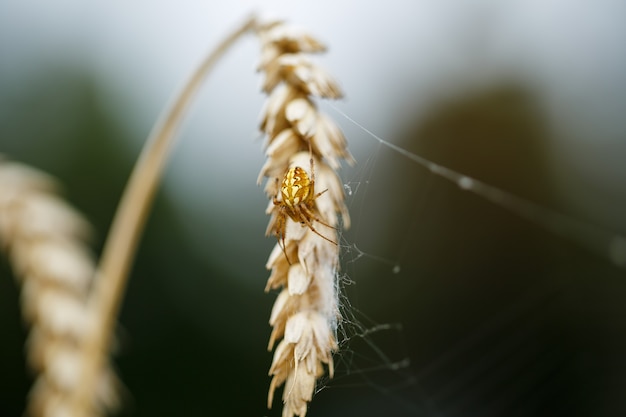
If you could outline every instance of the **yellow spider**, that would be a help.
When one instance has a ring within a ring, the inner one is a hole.
[[[315,215],[315,200],[328,190],[315,194],[314,187],[315,181],[313,169],[313,160],[311,160],[311,169],[312,175],[310,179],[304,169],[298,166],[288,169],[284,176],[280,190],[282,201],[275,196],[273,200],[274,205],[278,207],[278,211],[274,229],[274,233],[279,241],[282,241],[282,248],[289,263],[290,263],[286,253],[285,242],[285,234],[287,215],[295,222],[299,222],[303,226],[308,226],[311,231],[331,243],[336,245],[337,243],[318,232],[313,225],[313,220],[334,230],[334,227],[326,223]]]

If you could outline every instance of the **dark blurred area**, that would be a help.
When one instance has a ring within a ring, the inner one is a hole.
[[[556,235],[428,171],[424,167],[390,150],[382,150],[360,196],[355,196],[351,209],[360,213],[356,227],[348,235],[364,252],[375,246],[388,263],[364,257],[348,267],[348,274],[356,279],[352,297],[378,321],[402,324],[401,337],[405,339],[407,352],[389,347],[400,358],[407,355],[411,364],[379,390],[389,397],[383,407],[379,396],[369,395],[357,413],[365,415],[375,406],[386,410],[385,415],[471,416],[626,416],[626,302],[625,270],[613,266],[606,256],[599,256],[572,241]],[[402,124],[396,136],[408,151],[571,217],[562,190],[556,185],[546,157],[552,138],[536,97],[520,83],[506,82],[441,99],[422,120]],[[344,402],[346,415],[363,393],[355,390],[353,400]],[[598,223],[620,224],[619,219],[603,218]],[[394,264],[402,269],[396,275],[391,271]],[[578,188],[584,198],[585,186]]]
[[[342,350],[336,357],[336,377],[325,384],[310,406],[310,416],[626,416],[626,283],[623,272],[604,258],[457,187],[397,154],[380,148],[375,151],[376,164],[362,163],[361,189],[348,199],[355,224],[344,237],[343,272],[354,285],[344,280]],[[267,411],[265,406],[271,354],[265,351],[270,330],[267,322],[275,295],[262,293],[267,275],[262,260],[252,268],[259,277],[256,289],[241,285],[228,270],[211,265],[200,253],[219,253],[221,240],[210,236],[212,222],[236,220],[208,218],[197,227],[207,229],[206,248],[194,248],[182,229],[180,214],[166,192],[159,193],[132,272],[118,330],[120,348],[114,361],[128,391],[121,416],[279,416],[280,407]],[[19,91],[6,88],[0,98],[0,149],[5,155],[48,172],[60,180],[66,197],[94,223],[94,252],[99,253],[119,197],[138,151],[120,127],[106,116],[90,76],[68,67],[40,75]],[[550,134],[532,95],[522,84],[505,83],[442,99],[424,119],[403,122],[387,137],[414,153],[545,206],[568,213],[545,157]],[[19,317],[19,290],[3,258],[0,282],[0,325],[4,334],[0,349],[0,415],[21,416],[30,382],[22,353],[27,333]],[[189,319],[190,308],[203,316],[197,322]],[[352,244],[367,252],[359,257]],[[395,261],[401,269],[392,272]]]

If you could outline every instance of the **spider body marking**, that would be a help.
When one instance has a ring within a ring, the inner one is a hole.
[[[288,209],[287,212],[294,221],[301,222],[294,208],[300,204],[300,202],[308,206],[315,199],[310,199],[309,196],[314,194],[314,183],[309,178],[306,172],[300,167],[297,166],[288,170],[285,175],[282,183],[281,190],[282,198],[283,202]]]
[[[273,201],[274,205],[278,207],[278,211],[274,229],[274,233],[279,241],[282,242],[282,248],[289,263],[290,263],[286,253],[285,238],[287,215],[295,222],[307,227],[316,234],[331,243],[336,245],[336,242],[326,237],[317,231],[313,225],[314,221],[333,229],[335,228],[321,220],[315,213],[315,200],[328,190],[315,194],[315,182],[313,168],[313,161],[311,158],[311,170],[312,174],[310,178],[305,170],[298,166],[288,169],[283,178],[280,190],[282,201],[274,197]]]

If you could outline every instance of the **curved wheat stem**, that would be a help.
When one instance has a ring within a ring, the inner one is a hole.
[[[121,200],[105,245],[98,270],[98,279],[89,301],[90,318],[92,331],[83,352],[83,364],[80,377],[81,382],[74,398],[74,409],[88,416],[91,412],[90,391],[97,379],[98,370],[105,359],[106,348],[110,343],[114,323],[117,316],[132,259],[162,172],[180,124],[191,101],[205,77],[232,44],[256,25],[255,17],[251,17],[218,45],[193,74],[172,106],[163,116],[150,136],[132,173]]]
[[[338,228],[340,215],[345,227],[349,227],[349,217],[344,201],[343,187],[335,170],[339,167],[341,158],[353,162],[342,133],[330,119],[318,111],[312,97],[338,99],[342,93],[334,80],[305,54],[325,51],[324,46],[318,40],[280,22],[275,22],[259,27],[258,32],[262,42],[262,55],[260,69],[266,73],[263,88],[269,95],[262,117],[261,128],[267,136],[266,150],[267,160],[258,178],[268,177],[265,190],[270,200],[267,213],[272,215],[267,232],[281,238],[270,255],[266,267],[272,271],[265,290],[280,289],[269,320],[273,328],[269,344],[269,350],[278,342],[269,372],[272,377],[268,397],[268,408],[272,405],[275,390],[283,384],[283,417],[304,416],[314,393],[316,381],[327,371],[333,377],[332,351],[336,350],[336,326],[340,318],[337,300],[336,274],[339,265]],[[327,191],[315,198],[315,213],[306,213],[311,218],[302,225],[285,216],[276,200],[278,187],[289,168],[309,169],[308,178],[315,178],[315,191]],[[324,227],[324,235],[318,232],[319,228]]]

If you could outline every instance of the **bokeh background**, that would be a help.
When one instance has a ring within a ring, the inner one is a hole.
[[[263,1],[50,1],[0,2],[0,153],[39,168],[59,178],[66,197],[94,223],[93,252],[100,251],[123,186],[145,137],[169,100],[206,51],[250,12],[286,19],[317,34],[331,49],[318,59],[341,82],[347,97],[335,106],[378,136],[411,152],[508,191],[602,231],[599,240],[587,234],[579,241],[547,230],[450,183],[381,144],[326,103],[320,106],[342,125],[358,164],[342,171],[354,226],[342,236],[344,314],[335,380],[325,381],[310,408],[310,416],[626,416],[626,273],[610,259],[609,238],[626,233],[626,52],[625,1],[510,1]],[[269,313],[275,294],[264,294],[266,258],[275,242],[264,237],[266,197],[255,183],[263,158],[257,117],[264,100],[255,68],[259,44],[251,35],[236,45],[208,80],[190,112],[173,155],[140,248],[120,318],[117,367],[128,391],[121,416],[278,416],[280,407],[267,411]],[[4,258],[0,264],[0,416],[21,416],[31,379],[24,363],[25,330],[19,316],[19,289]]]

